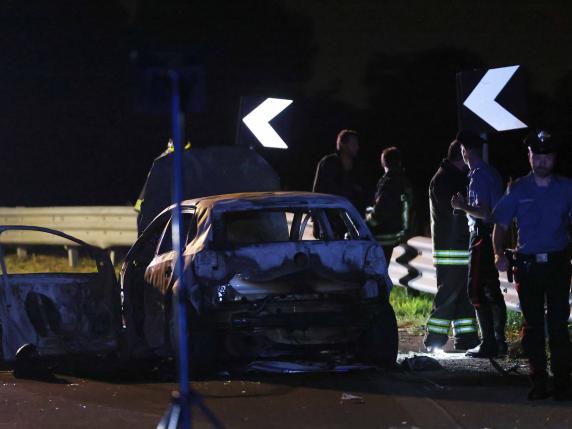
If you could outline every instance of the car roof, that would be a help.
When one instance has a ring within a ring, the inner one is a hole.
[[[194,206],[201,210],[230,211],[252,209],[263,207],[294,207],[298,206],[327,207],[338,207],[345,208],[350,210],[355,209],[352,205],[346,198],[334,195],[309,192],[253,192],[228,194],[211,196],[187,200],[182,203],[183,206]]]

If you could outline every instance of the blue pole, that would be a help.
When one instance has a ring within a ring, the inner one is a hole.
[[[170,70],[169,75],[172,86],[172,127],[174,148],[173,179],[172,195],[175,206],[172,216],[172,240],[176,255],[175,273],[179,283],[178,299],[177,303],[178,311],[179,381],[181,416],[181,428],[190,429],[190,408],[189,404],[190,394],[188,361],[187,324],[186,304],[187,298],[187,287],[183,273],[184,269],[182,230],[182,220],[181,203],[183,196],[183,184],[182,165],[183,149],[182,145],[183,133],[182,127],[183,123],[183,114],[181,107],[179,88],[180,84],[178,72]]]

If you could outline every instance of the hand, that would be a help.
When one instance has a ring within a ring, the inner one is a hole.
[[[451,199],[451,206],[455,209],[459,209],[464,210],[466,207],[466,202],[465,197],[460,193],[456,193],[458,194],[453,195]]]
[[[498,270],[499,271],[504,272],[508,270],[509,266],[508,258],[503,254],[499,255],[495,255],[495,264]]]

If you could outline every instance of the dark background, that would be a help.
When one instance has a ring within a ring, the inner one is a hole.
[[[382,148],[395,145],[403,150],[407,172],[416,190],[419,232],[426,228],[426,187],[457,130],[455,73],[464,70],[522,64],[529,112],[525,122],[550,129],[566,142],[571,142],[572,84],[572,58],[568,52],[572,37],[572,7],[571,3],[529,1],[475,4],[461,1],[411,2],[296,0],[208,1],[137,0],[49,1],[4,0],[0,5],[0,74],[1,206],[132,204],[137,197],[153,158],[163,151],[170,133],[169,114],[150,115],[137,106],[137,68],[131,60],[133,51],[195,52],[203,65],[206,77],[204,110],[187,117],[187,136],[195,147],[234,143],[240,95],[274,96],[295,99],[296,110],[289,122],[288,151],[260,150],[278,170],[285,190],[310,190],[316,161],[334,149],[336,133],[342,128],[357,128],[361,137],[360,167],[365,185],[372,189],[380,173],[378,157]],[[490,136],[492,162],[506,179],[526,173],[527,167],[521,131]],[[560,154],[560,172],[572,175],[568,144]]]

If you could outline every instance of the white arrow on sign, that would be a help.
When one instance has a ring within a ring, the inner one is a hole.
[[[464,102],[463,104],[469,109],[498,131],[504,131],[516,129],[526,128],[527,126],[498,103],[495,99],[515,73],[520,66],[514,66],[492,69],[488,70]]]
[[[263,146],[272,148],[287,149],[288,147],[282,139],[270,125],[269,122],[293,102],[293,100],[280,99],[274,98],[268,98],[247,115],[242,120],[260,142]]]

